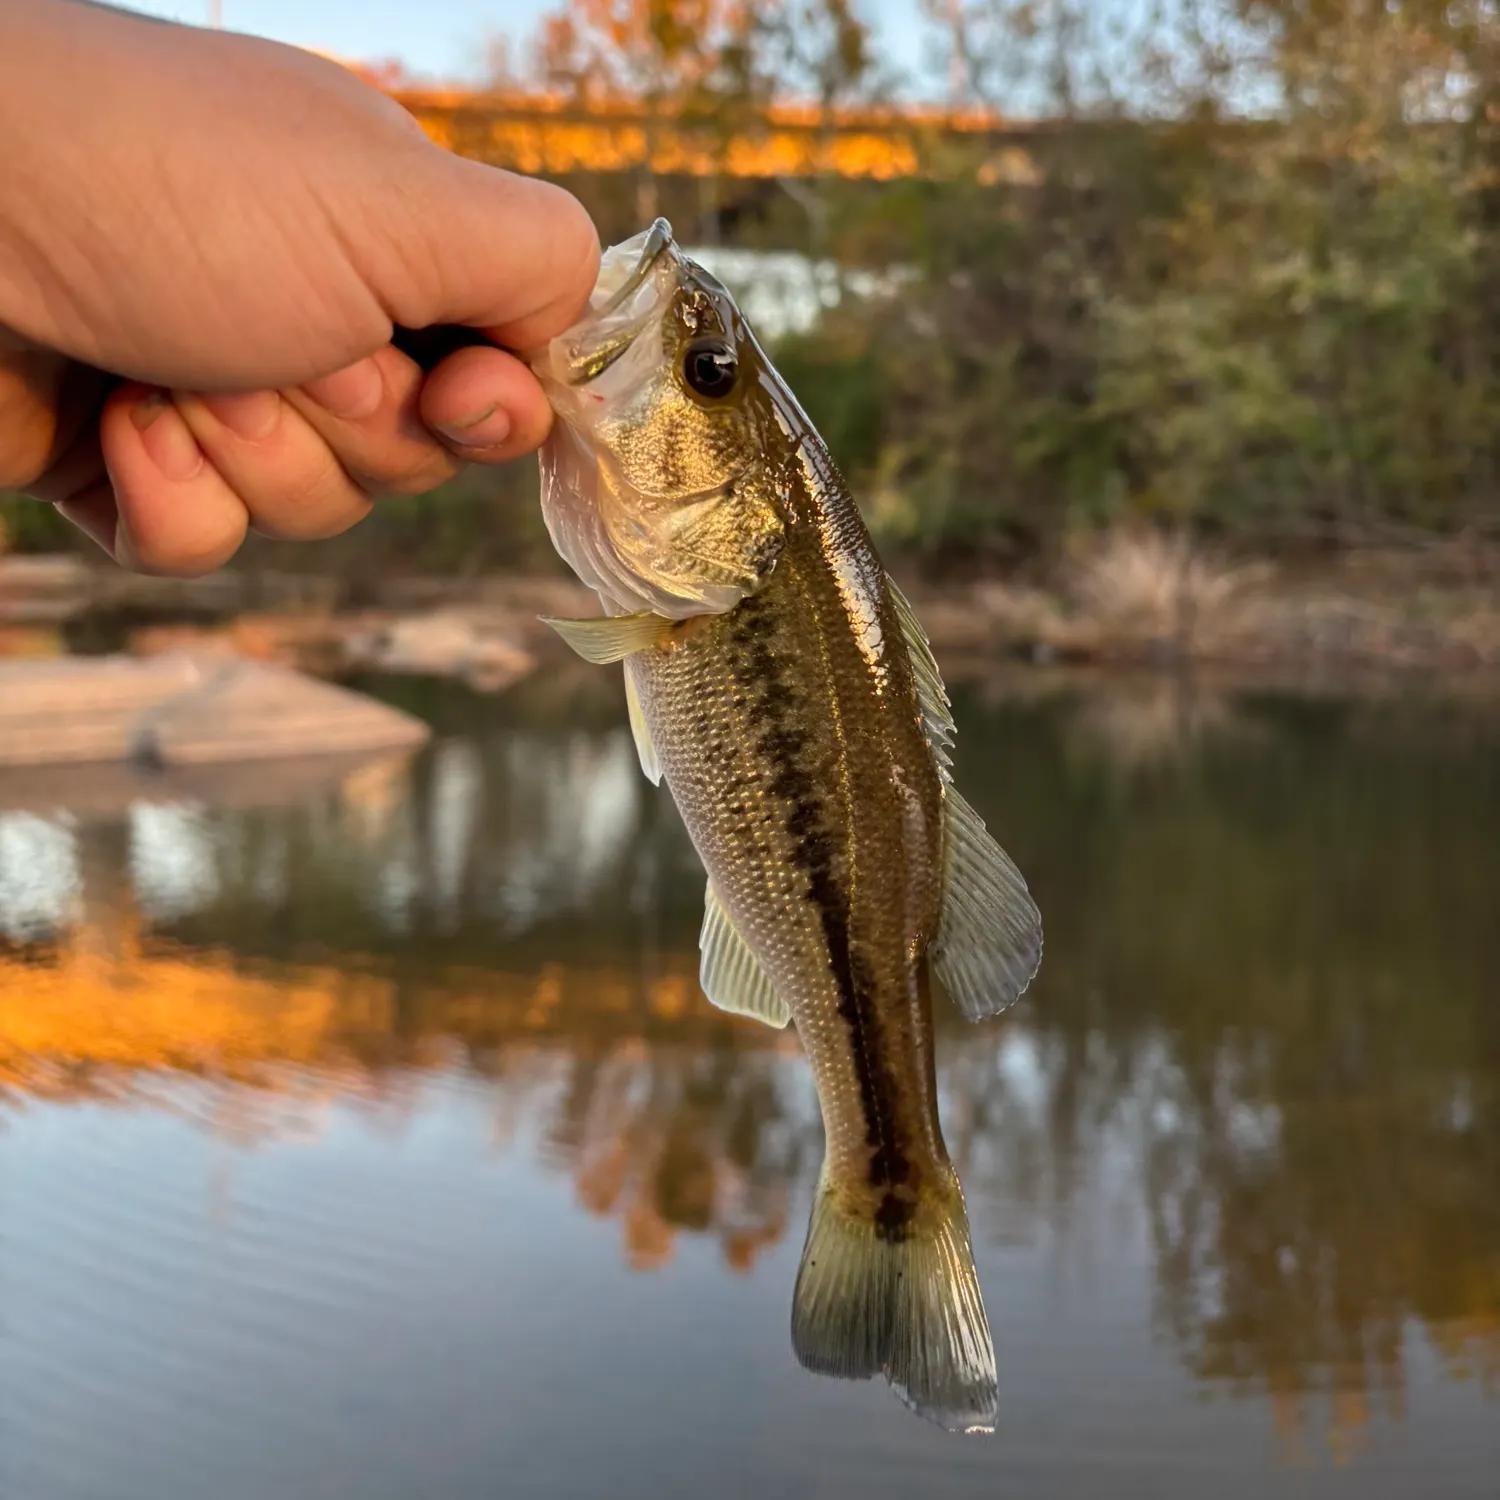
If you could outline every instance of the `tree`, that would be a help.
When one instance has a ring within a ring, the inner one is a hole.
[[[764,85],[755,68],[753,42],[758,30],[757,8],[746,0],[569,0],[568,5],[544,18],[537,38],[536,61],[542,80],[593,106],[626,104],[640,107],[637,146],[637,212],[643,222],[655,217],[658,206],[657,177],[669,131],[714,135],[714,122]]]

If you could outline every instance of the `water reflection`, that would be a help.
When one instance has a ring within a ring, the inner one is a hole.
[[[941,1105],[984,1257],[1039,1251],[1058,1266],[1090,1235],[1102,1262],[1140,1242],[1156,1328],[1203,1388],[1268,1398],[1285,1456],[1299,1458],[1326,1438],[1340,1460],[1405,1411],[1415,1337],[1432,1353],[1441,1378],[1500,1395],[1500,941],[1493,901],[1500,884],[1500,725],[1482,707],[1181,693],[1160,681],[1115,694],[960,699],[961,776],[1032,880],[1049,922],[1048,956],[1033,998],[1007,1022],[974,1029],[940,1016]],[[322,1140],[354,1108],[398,1142],[423,1128],[435,1087],[479,1091],[488,1144],[565,1178],[579,1217],[607,1222],[624,1265],[672,1276],[687,1244],[712,1244],[718,1265],[745,1274],[799,1232],[822,1151],[816,1101],[791,1039],[712,1012],[695,983],[702,876],[670,805],[642,782],[614,701],[584,705],[548,683],[492,703],[444,693],[416,704],[440,725],[436,744],[415,761],[366,766],[293,808],[139,801],[117,816],[0,812],[0,1089],[16,1107],[163,1112],[236,1147]],[[992,1289],[992,1315],[1003,1347],[1009,1312]]]

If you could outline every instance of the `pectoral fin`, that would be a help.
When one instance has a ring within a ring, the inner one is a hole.
[[[719,1009],[758,1020],[777,1029],[783,1029],[791,1018],[789,1010],[777,995],[767,975],[720,903],[711,882],[706,891],[704,920],[700,937],[700,984],[709,1000]]]
[[[629,721],[643,774],[654,785],[660,785],[662,773],[654,742],[643,712],[633,676],[627,662],[624,672]]]
[[[595,664],[606,664],[622,660],[634,652],[660,643],[671,633],[675,622],[650,611],[628,615],[580,620],[562,619],[542,616],[538,618],[552,629],[583,659]]]
[[[1025,989],[1039,966],[1042,949],[1041,916],[1018,869],[987,831],[980,817],[951,785],[945,792],[944,887],[939,929],[930,949],[933,972],[963,1015],[972,1021],[997,1014],[1013,1003]]]

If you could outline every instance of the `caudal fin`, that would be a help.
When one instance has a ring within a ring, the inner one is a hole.
[[[843,1378],[864,1379],[882,1372],[907,1406],[951,1432],[992,1431],[997,1407],[996,1361],[973,1257],[963,1199],[954,1178],[946,1212],[919,1213],[906,1228],[907,1238],[887,1238],[869,1219],[846,1213],[826,1184],[819,1184],[794,1295],[791,1336],[798,1360],[811,1371]]]

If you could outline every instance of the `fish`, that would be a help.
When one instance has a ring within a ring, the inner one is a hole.
[[[714,1006],[779,1029],[793,1022],[816,1083],[827,1143],[793,1295],[791,1346],[807,1370],[855,1380],[883,1376],[907,1406],[950,1431],[992,1431],[997,1415],[997,1369],[962,1189],[940,1131],[932,1010],[939,989],[971,1021],[1001,1013],[1027,988],[1042,958],[1041,916],[1022,876],[953,783],[953,714],[926,633],[879,559],[858,508],[825,445],[722,283],[682,251],[665,219],[605,252],[589,308],[575,325],[528,356],[556,415],[540,456],[544,519],[557,552],[601,601],[599,618],[546,621],[586,661],[623,664],[630,723],[645,776],[668,787],[708,876],[700,944],[700,985]]]

